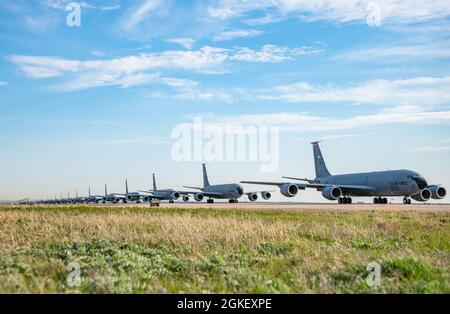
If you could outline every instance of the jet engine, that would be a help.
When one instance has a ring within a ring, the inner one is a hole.
[[[264,200],[269,200],[271,197],[271,193],[269,192],[264,191],[260,193],[262,194],[261,195]]]
[[[293,197],[298,193],[298,189],[297,185],[293,184],[286,183],[281,186],[280,189],[281,194],[287,197]]]
[[[419,193],[411,196],[411,198],[419,202],[424,202],[429,200],[432,196],[432,192],[428,189],[424,189]]]
[[[173,197],[171,198],[175,200],[178,199],[180,197],[180,193],[178,192],[173,192],[175,193],[172,193],[171,197]]]
[[[337,200],[342,194],[342,192],[340,188],[336,186],[326,186],[322,191],[322,196],[327,199],[330,200]]]
[[[198,193],[194,194],[194,199],[199,202],[200,202],[204,199],[204,195],[201,193]]]
[[[143,199],[144,202],[149,202],[150,201],[150,197],[148,196],[144,196]]]
[[[251,201],[255,201],[259,198],[258,197],[256,193],[249,193],[248,195],[248,199]]]
[[[190,196],[185,195],[184,197],[183,195],[183,200],[184,202],[188,202],[190,198],[188,197]]]
[[[133,197],[132,195],[127,195],[127,199],[128,201],[132,201]]]
[[[430,190],[431,194],[431,198],[436,199],[441,199],[445,197],[446,195],[446,189],[440,186],[436,185],[432,185],[427,188]]]

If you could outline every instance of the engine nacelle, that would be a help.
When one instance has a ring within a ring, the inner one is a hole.
[[[149,202],[150,201],[150,197],[148,196],[144,196],[143,199],[144,202]]]
[[[133,197],[132,195],[127,195],[127,199],[128,201],[132,201]]]
[[[281,186],[280,189],[281,194],[287,197],[293,197],[298,193],[298,189],[297,185],[293,184],[286,183]]]
[[[432,193],[428,188],[423,190],[420,193],[413,195],[410,197],[419,202],[425,202],[427,201],[431,198],[432,194]]]
[[[337,200],[342,195],[342,191],[339,187],[335,186],[326,186],[322,191],[322,196],[327,199],[330,200]]]
[[[204,199],[204,195],[201,193],[198,193],[194,194],[194,199],[199,202],[200,202]]]
[[[183,195],[183,201],[185,202],[189,202],[190,199],[189,196],[185,195],[184,197]]]
[[[446,189],[440,186],[436,185],[432,185],[427,188],[430,190],[431,194],[431,198],[436,199],[441,199],[445,197],[446,195]]]
[[[176,199],[180,198],[180,193],[178,192],[173,192],[175,193],[172,193],[171,197],[173,198],[171,199],[178,200]]]
[[[256,193],[249,193],[248,195],[248,199],[251,201],[255,201],[259,198],[258,197]]]
[[[269,200],[271,197],[271,193],[269,192],[264,191],[260,193],[262,194],[261,195],[264,200]]]

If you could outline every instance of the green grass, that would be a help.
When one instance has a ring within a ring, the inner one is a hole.
[[[0,293],[214,293],[450,293],[450,214],[445,212],[385,212],[381,211],[329,212],[288,212],[261,210],[176,209],[154,208],[106,208],[82,206],[67,207],[0,207]],[[368,274],[367,263],[377,261],[381,266],[381,286],[369,287],[366,281]],[[69,287],[67,279],[74,269],[69,267],[74,261],[80,266],[80,286]]]

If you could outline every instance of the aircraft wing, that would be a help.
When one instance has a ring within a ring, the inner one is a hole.
[[[332,184],[310,183],[302,183],[280,182],[271,182],[251,181],[241,181],[241,183],[253,184],[260,185],[269,185],[276,186],[280,187],[285,184],[296,184],[299,189],[303,190],[306,188],[324,189],[323,188],[331,185],[336,186],[340,188],[345,192],[346,191],[371,191],[375,190],[374,188],[370,186],[360,185],[346,185]]]
[[[358,191],[373,191],[376,189],[370,186],[360,185],[350,185],[330,184],[323,184],[315,183],[313,184],[299,184],[307,188],[312,188],[321,189],[328,186],[334,186],[339,187],[345,194],[345,191],[353,192]]]
[[[286,183],[287,182],[269,182],[253,181],[240,181],[240,183],[248,184],[263,185],[280,186]]]

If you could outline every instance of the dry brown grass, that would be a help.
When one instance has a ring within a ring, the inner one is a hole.
[[[365,265],[372,260],[389,263],[411,258],[434,274],[435,269],[439,269],[439,277],[432,277],[433,285],[429,285],[421,279],[421,288],[439,291],[448,289],[448,284],[442,286],[439,280],[448,280],[450,265],[450,213],[398,212],[322,212],[282,213],[275,211],[218,210],[121,208],[64,207],[60,208],[0,208],[0,252],[8,259],[21,249],[27,252],[58,250],[76,244],[90,243],[94,240],[113,245],[112,250],[118,249],[115,245],[128,244],[143,248],[163,248],[163,253],[172,258],[181,259],[189,271],[182,274],[165,275],[158,279],[158,284],[143,290],[150,292],[157,288],[172,291],[183,291],[189,281],[192,291],[283,292],[344,292],[348,289],[365,292],[370,291],[362,287],[360,275],[364,275]],[[31,287],[23,276],[7,272],[3,289],[9,291],[13,280],[19,281],[23,291],[65,291],[61,279],[54,278],[47,283],[33,280]],[[224,274],[198,270],[195,265],[216,257],[224,261],[223,268],[236,267],[235,281],[243,281],[240,289],[230,284]],[[35,258],[32,253],[26,253],[21,261],[35,267],[37,259],[46,273],[55,274],[64,269],[63,260],[50,260],[46,257]],[[311,287],[311,276],[325,275],[331,278],[327,284]],[[398,274],[394,278],[401,283],[387,285],[385,291],[402,292],[403,287]],[[415,288],[416,281],[408,282],[404,291],[420,291]],[[274,287],[265,285],[266,280],[277,283]],[[344,286],[336,286],[336,281],[344,280]],[[0,263],[0,281],[2,276]]]

